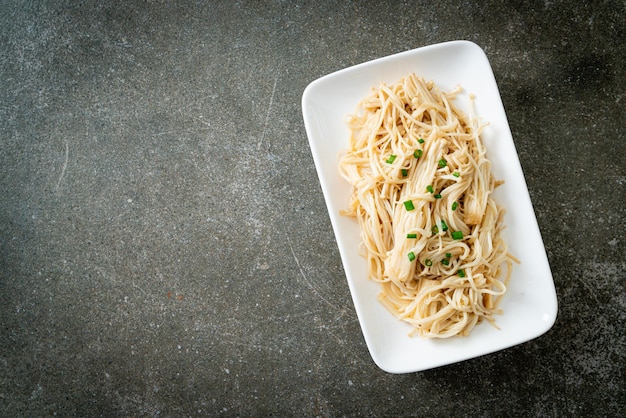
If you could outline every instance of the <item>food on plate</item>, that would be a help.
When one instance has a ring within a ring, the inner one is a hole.
[[[382,83],[360,102],[355,112],[347,118],[350,135],[349,147],[340,158],[339,168],[341,175],[353,186],[348,208],[341,214],[355,218],[360,226],[363,254],[367,262],[370,279],[381,283],[380,302],[395,315],[413,327],[411,334],[429,338],[443,338],[468,335],[477,324],[484,320],[495,326],[495,315],[502,311],[497,307],[506,291],[515,257],[510,254],[501,235],[505,210],[495,202],[491,192],[502,183],[494,179],[480,134],[484,126],[475,118],[468,117],[453,103],[462,88],[443,93],[434,83],[413,73],[390,85]]]

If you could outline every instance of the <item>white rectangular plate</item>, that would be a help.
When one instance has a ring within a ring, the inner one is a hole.
[[[468,41],[453,41],[420,48],[378,59],[335,72],[314,81],[305,89],[302,99],[303,117],[312,153],[336,238],[355,307],[367,346],[375,363],[389,373],[405,373],[428,369],[480,356],[510,347],[540,336],[553,326],[557,313],[557,299],[551,272],[533,208],[493,72],[486,56],[480,47]],[[496,201],[506,208],[504,237],[512,254],[522,261],[514,267],[508,291],[500,305],[504,312],[496,317],[499,330],[486,323],[478,325],[468,337],[456,337],[448,339],[424,339],[420,337],[409,337],[410,327],[393,316],[377,301],[380,285],[369,280],[366,263],[359,253],[359,228],[356,222],[339,214],[347,205],[351,187],[338,173],[338,156],[348,147],[349,133],[344,116],[354,112],[359,101],[381,82],[394,83],[411,72],[433,81],[445,92],[460,84],[465,91],[455,101],[459,108],[469,114],[469,93],[476,94],[475,109],[478,117],[489,124],[482,133],[495,178],[506,182],[493,193]]]

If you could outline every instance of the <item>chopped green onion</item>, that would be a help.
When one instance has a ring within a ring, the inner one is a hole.
[[[420,138],[419,138],[418,142],[421,144],[422,144],[426,141],[424,139]]]
[[[454,171],[456,172],[453,172],[453,176],[458,178],[459,176],[460,178],[460,173],[458,171]]]
[[[443,220],[441,220],[441,223],[442,229],[444,232],[448,230],[448,227],[445,221]]]
[[[459,204],[455,201],[455,203],[454,201],[451,208],[454,212],[457,209],[458,205]]]
[[[406,235],[406,238],[411,239],[417,238],[417,234],[415,233],[410,233]]]
[[[440,194],[436,194],[433,196],[437,199],[443,198],[442,197],[442,195]]]
[[[390,164],[394,162],[397,156],[395,154],[391,154],[386,161],[386,163]]]
[[[408,175],[408,169],[403,168],[402,170],[401,168],[401,172],[403,177],[407,177]]]
[[[462,240],[463,238],[463,232],[461,231],[453,231],[451,234],[453,239],[458,240]]]
[[[432,233],[434,234],[438,234],[439,230],[437,225],[434,225],[431,229]]]
[[[407,255],[409,259],[410,262],[411,260],[411,262],[415,260],[416,256],[414,253],[415,252],[409,252]]]
[[[420,149],[416,149],[413,154],[415,158],[419,158],[423,155],[423,151]]]
[[[457,271],[458,276],[462,278],[464,278],[466,275],[464,270],[462,269],[461,269]]]
[[[429,193],[433,193],[434,191],[433,187],[432,185],[428,185],[426,188],[426,189]]]
[[[443,259],[441,262],[443,265],[448,266],[449,264],[449,260],[447,259]]]
[[[447,161],[443,158],[438,161],[438,165],[441,169],[442,168],[446,167],[447,163]]]
[[[447,253],[445,254],[446,258],[451,258],[452,254],[451,253]]]
[[[407,211],[411,211],[415,209],[415,208],[412,201],[410,200],[408,200],[404,202],[404,205]]]
[[[432,261],[429,259],[425,259],[424,263],[426,267],[427,266],[432,266]]]

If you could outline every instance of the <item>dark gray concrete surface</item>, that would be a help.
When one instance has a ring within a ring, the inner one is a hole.
[[[139,1],[117,2],[0,2],[0,416],[358,416],[617,416],[625,414],[625,186],[625,7],[622,1],[563,2],[441,2],[199,2]],[[483,47],[494,68],[554,274],[561,309],[554,327],[540,338],[491,355],[419,373],[392,376],[378,369],[370,358],[359,327],[304,130],[299,102],[306,84],[329,72],[385,55],[453,39],[468,39]]]

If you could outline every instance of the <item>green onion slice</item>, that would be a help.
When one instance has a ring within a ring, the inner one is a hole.
[[[424,139],[420,138],[419,137],[418,141],[421,145],[422,144],[426,141]]]
[[[453,231],[451,234],[453,239],[458,240],[462,240],[463,238],[463,232],[461,231]]]
[[[441,169],[442,168],[446,167],[447,163],[447,161],[443,158],[438,161],[438,165]]]
[[[390,164],[394,162],[397,156],[395,154],[391,154],[386,161],[386,163]]]
[[[458,276],[462,278],[466,277],[465,271],[462,269],[461,269],[457,271]]]
[[[437,199],[441,199],[442,197],[442,195],[440,194],[436,194],[433,196]]]
[[[408,175],[408,169],[403,168],[402,170],[401,168],[401,172],[403,177],[407,177]]]
[[[433,186],[432,185],[428,185],[426,188],[427,192],[432,193],[434,192]]]
[[[445,254],[446,258],[451,258],[452,254],[451,253],[447,253]]]
[[[426,267],[427,266],[432,266],[433,263],[432,262],[430,259],[425,259],[424,263]]]
[[[456,201],[452,203],[452,206],[451,208],[454,212],[457,209],[458,205],[458,204]]]
[[[432,233],[434,234],[438,234],[439,230],[437,225],[434,225],[431,229]]]
[[[445,221],[443,220],[441,220],[442,231],[444,231],[444,232],[448,230],[448,227]]]
[[[410,262],[411,260],[411,262],[415,260],[416,256],[414,253],[415,252],[409,252],[407,255],[409,259]]]
[[[410,233],[406,235],[406,238],[411,239],[417,238],[417,234],[415,233]]]
[[[416,149],[413,154],[415,158],[419,158],[423,155],[423,151],[420,149]]]
[[[443,265],[448,266],[449,264],[449,260],[447,259],[443,259],[441,262]]]
[[[458,171],[454,171],[456,172],[453,172],[453,176],[458,178],[460,177],[460,173]]]
[[[404,205],[407,211],[411,211],[415,209],[415,208],[412,201],[410,200],[408,200],[404,202]]]

